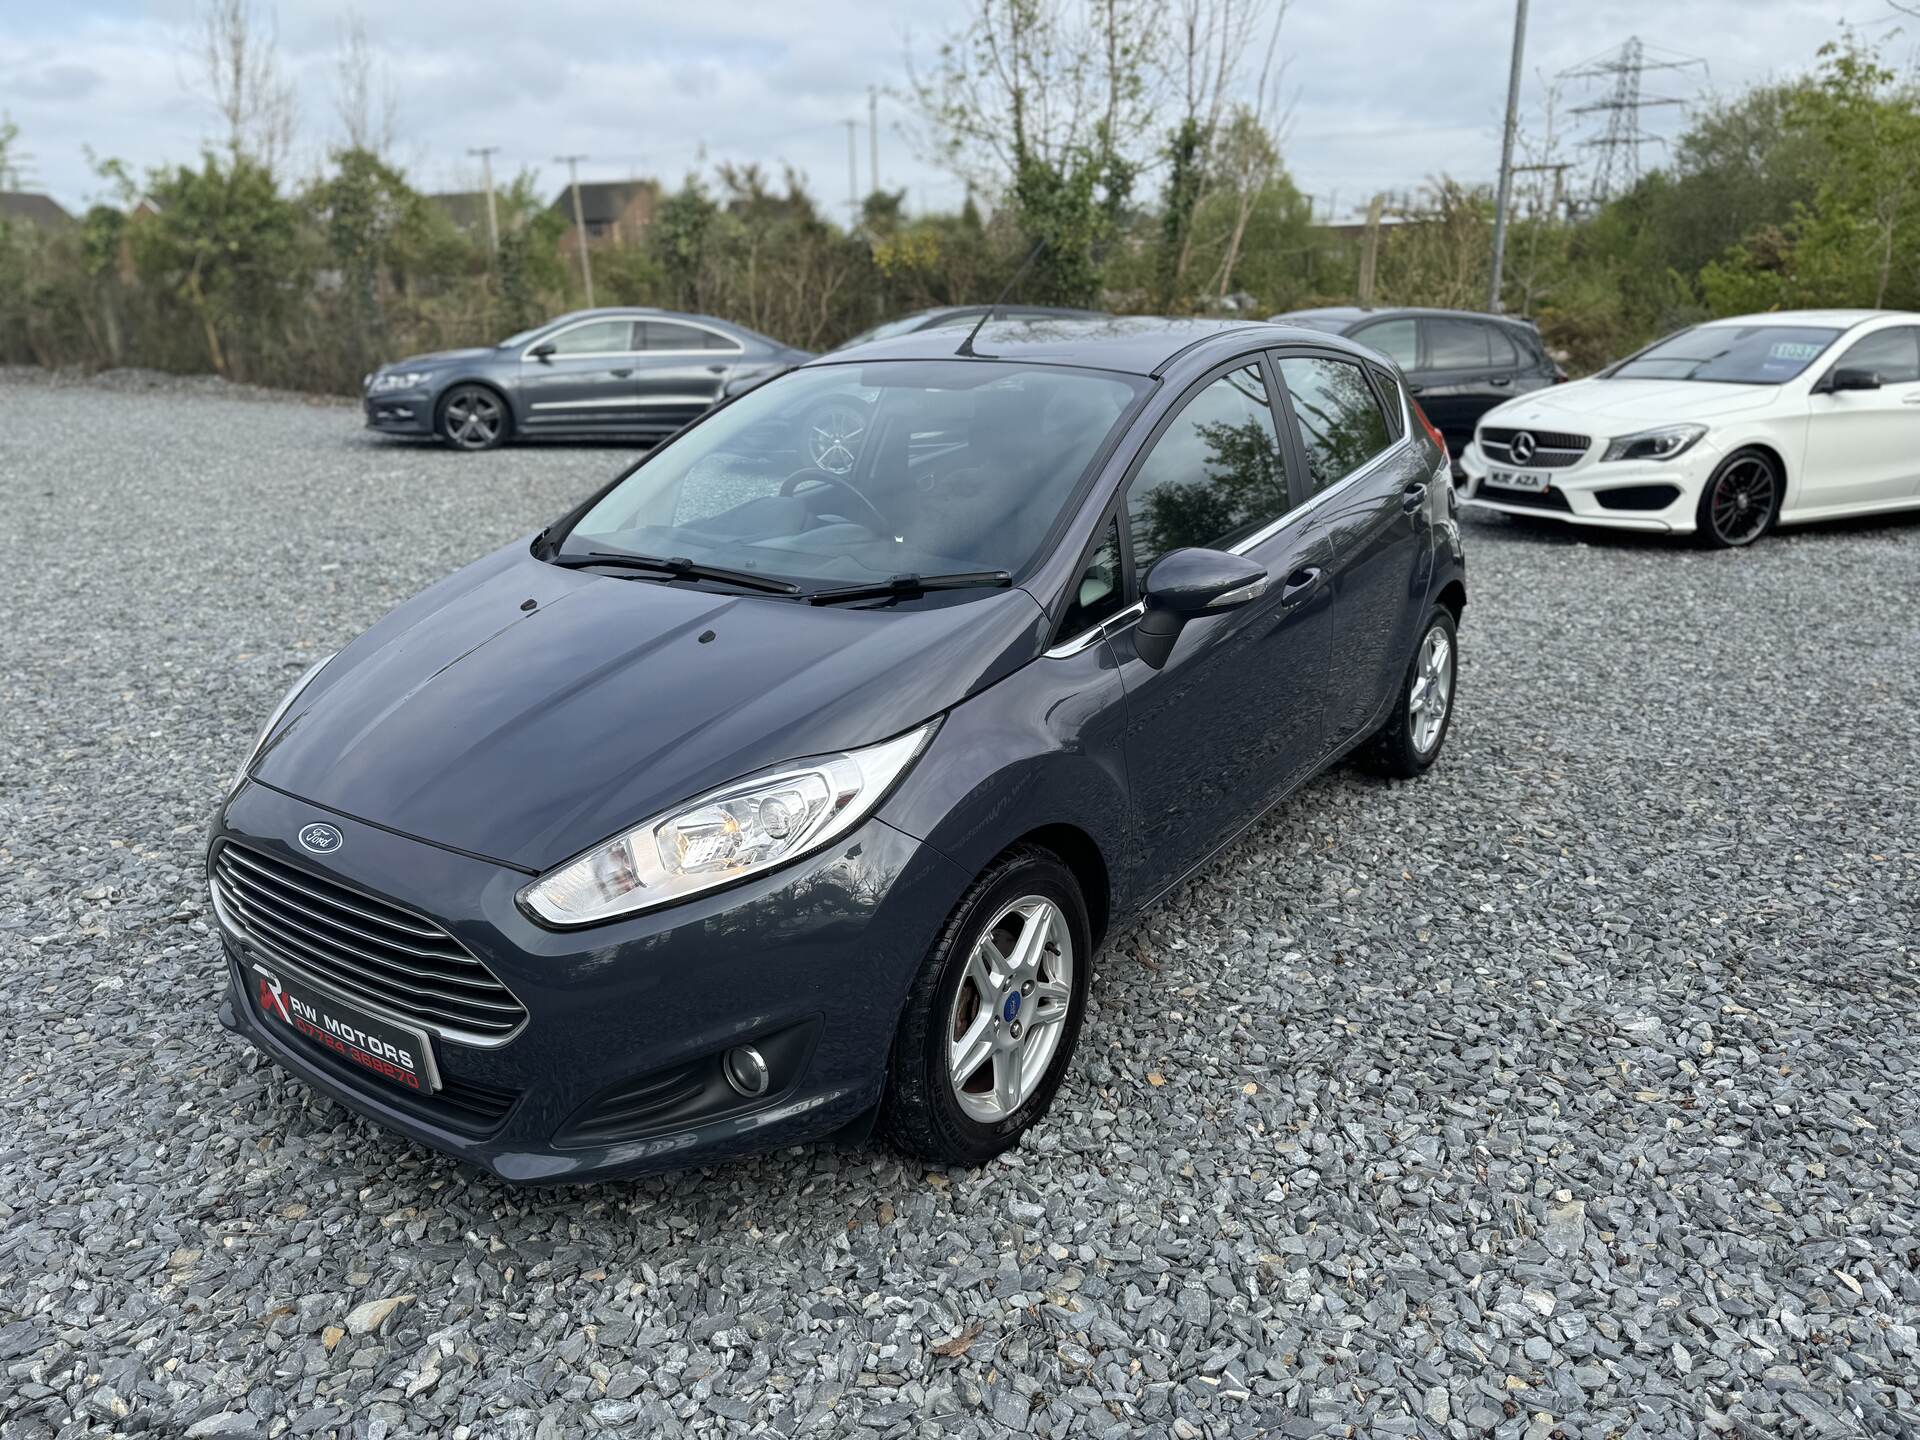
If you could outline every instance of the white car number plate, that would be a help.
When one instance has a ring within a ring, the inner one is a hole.
[[[1495,469],[1490,469],[1485,483],[1497,487],[1539,493],[1547,491],[1550,487],[1550,476],[1541,473]]]

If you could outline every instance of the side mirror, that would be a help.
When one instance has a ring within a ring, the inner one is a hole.
[[[556,352],[556,347],[552,341],[544,341],[530,349],[528,353],[531,357],[539,360],[545,364]]]
[[[1270,580],[1266,569],[1247,557],[1217,550],[1189,548],[1169,552],[1154,565],[1144,584],[1145,611],[1134,629],[1135,648],[1141,659],[1156,669],[1164,666],[1185,623],[1196,617],[1237,608],[1261,596]]]
[[[1834,370],[1827,376],[1822,388],[1830,392],[1851,391],[1868,391],[1882,389],[1882,381],[1877,371],[1863,367],[1842,367]]]

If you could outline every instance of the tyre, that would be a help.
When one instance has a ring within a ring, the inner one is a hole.
[[[1720,463],[1704,486],[1696,515],[1696,540],[1710,549],[1742,548],[1761,538],[1773,525],[1784,497],[1783,478],[1775,461],[1761,450],[1738,450]]]
[[[1389,720],[1356,755],[1363,768],[1391,778],[1413,778],[1428,768],[1439,755],[1450,727],[1456,688],[1458,651],[1456,622],[1450,611],[1438,606],[1429,615]]]
[[[502,443],[510,433],[511,424],[505,403],[498,393],[485,386],[469,384],[452,387],[442,400],[437,415],[437,431],[446,442],[460,449],[474,451],[490,449]]]
[[[950,916],[912,984],[893,1048],[880,1128],[895,1147],[934,1163],[975,1166],[1010,1147],[1046,1112],[1070,1063],[1084,1012],[1091,966],[1090,928],[1084,900],[1071,870],[1049,851],[1021,846],[1000,858],[975,881]]]

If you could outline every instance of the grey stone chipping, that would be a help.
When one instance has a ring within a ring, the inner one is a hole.
[[[1443,761],[1422,781],[1388,786],[1341,768],[1317,780],[1101,953],[1080,1052],[1049,1120],[1021,1149],[978,1172],[931,1172],[882,1150],[816,1148],[592,1190],[514,1191],[370,1126],[260,1060],[214,1022],[221,969],[200,875],[204,827],[256,725],[299,670],[432,580],[551,519],[629,459],[621,448],[517,448],[473,457],[365,437],[353,409],[132,376],[96,383],[0,371],[0,1389],[0,1433],[518,1437],[621,1435],[1522,1437],[1910,1436],[1920,1431],[1920,1192],[1920,928],[1920,522],[1898,520],[1793,533],[1733,555],[1472,518],[1459,716]]]

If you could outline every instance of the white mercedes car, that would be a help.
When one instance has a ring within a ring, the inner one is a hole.
[[[1678,332],[1587,379],[1521,396],[1486,413],[1461,459],[1464,503],[1481,508],[1591,526],[1693,535],[1714,547],[1745,546],[1776,525],[1920,507],[1920,314],[1882,311],[1798,311],[1718,320]]]

